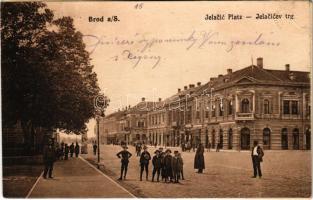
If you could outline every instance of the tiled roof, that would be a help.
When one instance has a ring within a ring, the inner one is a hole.
[[[106,117],[117,116],[122,115],[126,113],[141,113],[145,111],[150,111],[156,108],[161,108],[162,106],[178,100],[180,95],[184,96],[193,92],[191,96],[195,96],[200,95],[206,90],[216,87],[235,84],[245,78],[249,79],[249,80],[261,83],[275,83],[279,84],[284,83],[303,83],[308,84],[310,83],[309,72],[295,71],[278,70],[266,69],[253,65],[241,69],[233,72],[216,78],[214,80],[210,81],[205,84],[182,90],[160,102],[153,102],[143,101],[132,107],[127,110],[115,112]],[[289,78],[292,73],[293,78]],[[227,79],[227,81],[224,80]]]
[[[266,72],[267,71],[280,79],[280,80],[290,82],[294,82],[309,83],[310,81],[309,74],[308,72],[296,71],[291,71],[277,70],[268,70],[267,68]],[[291,73],[294,75],[294,79],[292,81],[289,77],[290,72]]]

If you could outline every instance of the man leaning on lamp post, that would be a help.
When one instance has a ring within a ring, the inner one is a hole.
[[[263,160],[264,153],[262,149],[258,144],[258,141],[254,141],[254,146],[253,146],[251,154],[253,166],[254,174],[252,177],[252,178],[256,178],[258,174],[259,178],[261,178],[262,177],[261,166],[260,164]]]

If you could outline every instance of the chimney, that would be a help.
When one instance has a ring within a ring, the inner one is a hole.
[[[188,86],[184,86],[184,90],[187,90],[188,88]]]
[[[181,91],[180,87],[179,89],[178,87],[178,93],[182,92]]]
[[[223,75],[221,74],[219,74],[218,77],[219,78],[223,77]]]
[[[258,59],[257,57],[257,67],[262,68],[263,68],[263,58],[259,57]]]
[[[285,69],[288,73],[290,70],[290,64],[286,64],[285,67]]]
[[[232,69],[228,68],[230,69],[227,69],[227,74],[229,74],[227,75],[232,74]]]
[[[201,86],[201,82],[197,82],[197,86]]]
[[[145,100],[145,97],[142,97],[142,102],[146,101]]]
[[[162,100],[162,98],[161,98],[158,99],[160,103]]]

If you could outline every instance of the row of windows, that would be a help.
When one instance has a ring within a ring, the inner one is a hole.
[[[299,103],[298,101],[294,101],[284,100],[283,103],[283,114],[289,114],[298,115],[299,113]],[[217,109],[215,104],[212,105],[211,113],[211,117],[216,117],[218,113],[218,116],[224,116],[225,109],[223,104],[224,103],[220,102]],[[248,113],[252,112],[250,102],[247,98],[245,98],[241,101],[240,108],[240,112],[243,113]],[[263,100],[263,114],[272,114],[272,110],[273,110],[271,102],[267,99]],[[233,112],[233,101],[228,101],[227,110],[227,114],[232,116]],[[192,114],[191,110],[191,106],[190,106],[186,113],[186,121],[187,123],[191,121],[191,114]],[[195,117],[196,119],[200,119],[200,117],[201,111],[197,110],[195,113]],[[209,118],[210,112],[211,111],[205,110],[204,112],[204,116],[205,118]],[[176,119],[176,113],[174,113],[174,115],[172,119],[174,122]],[[309,108],[308,106],[307,111],[309,113],[310,106]],[[199,107],[201,108],[201,103]]]
[[[246,128],[241,129],[240,138],[240,145],[241,149],[249,149],[251,148],[250,143],[251,143],[250,136],[250,129]],[[263,147],[266,149],[270,149],[271,143],[271,130],[268,128],[264,128],[263,131]],[[281,148],[284,149],[288,149],[289,144],[288,143],[288,132],[287,128],[283,128],[281,131]],[[299,149],[299,130],[300,129],[296,128],[292,130],[292,149]],[[211,135],[211,143],[210,143],[208,135],[208,130],[206,130],[206,134],[205,141],[206,146],[210,146],[215,149],[216,136],[215,135],[215,131],[213,128]],[[232,129],[228,129],[228,149],[232,149],[233,147],[233,133]],[[218,141],[217,145],[218,143],[222,149],[223,147],[223,130],[221,129],[220,128]],[[310,149],[310,137],[311,133],[308,129],[305,134],[307,142],[306,143],[307,147],[305,148]]]
[[[148,118],[150,126],[151,125],[155,125],[163,123],[165,119],[164,114],[158,114],[156,115],[150,115]]]

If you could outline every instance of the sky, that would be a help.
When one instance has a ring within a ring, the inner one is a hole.
[[[264,67],[270,69],[284,70],[285,64],[290,64],[291,70],[310,71],[311,57],[311,10],[309,1],[241,2],[145,2],[141,4],[137,2],[48,2],[48,7],[54,11],[55,17],[70,16],[74,19],[75,28],[83,34],[86,50],[90,52],[94,69],[97,74],[100,88],[112,100],[106,112],[108,114],[128,105],[136,105],[144,96],[148,102],[160,98],[164,99],[176,93],[178,88],[183,88],[185,85],[208,82],[210,78],[226,73],[227,68],[231,68],[235,71],[256,63],[256,57],[263,57]],[[258,14],[270,14],[281,15],[281,19],[256,19]],[[95,121],[91,120],[88,124],[88,136],[93,136]],[[211,16],[224,15],[225,20],[205,20],[206,15]],[[89,18],[101,20],[103,16],[103,22],[91,22]],[[292,19],[286,19],[286,15],[293,15]],[[234,19],[236,15],[241,15],[242,19]],[[113,22],[108,22],[107,18],[111,18]],[[114,21],[114,16],[117,16],[118,21]]]

